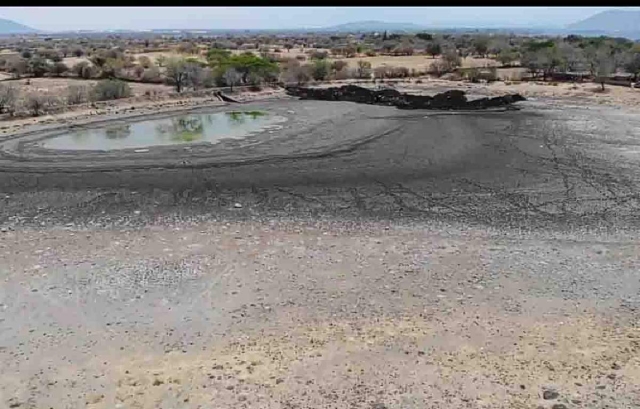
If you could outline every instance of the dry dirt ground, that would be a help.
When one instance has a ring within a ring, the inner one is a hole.
[[[92,86],[96,84],[98,80],[85,80],[73,78],[27,78],[18,80],[12,80],[4,83],[15,87],[23,94],[33,93],[42,94],[46,94],[64,98],[68,95],[68,90],[70,86]],[[159,84],[130,83],[133,96],[141,96],[150,91],[159,94],[166,94],[171,92],[175,89],[171,86]]]
[[[638,240],[640,196],[639,120],[634,109],[613,104],[575,103],[568,99],[538,98],[522,103],[519,111],[462,113],[414,111],[341,102],[303,101],[281,98],[247,103],[245,109],[262,109],[289,117],[282,131],[212,146],[114,153],[45,152],[28,143],[15,144],[12,137],[36,138],[51,131],[34,124],[0,139],[0,187],[0,403],[11,408],[547,408],[640,408],[640,293]],[[130,119],[112,112],[102,118]],[[490,94],[492,86],[473,92]]]

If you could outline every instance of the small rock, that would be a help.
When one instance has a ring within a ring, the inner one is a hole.
[[[8,228],[4,227],[2,227],[1,229],[0,227],[0,232],[4,233],[8,232]]]
[[[247,400],[247,396],[245,395],[239,395],[238,398],[239,401],[245,401]]]
[[[607,379],[608,378],[612,380],[616,379],[616,374],[614,373],[610,373],[612,374],[607,375]]]
[[[548,400],[558,399],[559,393],[553,390],[545,390],[543,393],[543,399]]]
[[[606,388],[606,386],[604,385],[597,385],[595,388],[595,389],[602,390]]]
[[[565,404],[557,403],[552,406],[552,409],[567,409],[567,406]]]
[[[618,363],[614,363],[613,365],[612,363],[611,369],[616,370],[620,370],[621,368],[621,367]]]
[[[284,382],[284,380],[285,379],[279,378],[275,380],[276,384],[279,384]]]
[[[96,404],[100,402],[104,399],[104,395],[100,394],[96,394],[95,393],[87,395],[86,403],[89,404]]]
[[[15,398],[11,398],[8,402],[9,406],[9,408],[17,408],[21,406],[23,404],[20,402]]]
[[[371,404],[371,409],[386,409],[387,407],[384,403],[376,402]]]
[[[234,203],[234,208],[241,208],[244,206],[240,203]]]

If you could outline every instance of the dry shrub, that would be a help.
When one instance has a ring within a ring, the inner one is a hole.
[[[453,81],[459,81],[462,79],[462,75],[460,73],[456,72],[452,72],[444,74],[440,77],[440,78],[444,80]]]
[[[19,100],[19,89],[11,85],[4,85],[0,84],[0,114],[4,113],[8,113],[11,117],[14,115],[17,109],[17,105]]]
[[[410,71],[408,68],[400,66],[401,67],[392,67],[387,74],[389,78],[405,78],[410,76]]]
[[[149,67],[151,68],[145,69],[140,78],[141,82],[148,83],[160,83],[163,81],[162,77],[158,68],[154,66]]]
[[[92,66],[86,61],[81,61],[73,66],[72,71],[74,73],[80,78],[89,79],[94,77],[97,75],[98,71],[96,67]]]
[[[439,77],[443,75],[448,72],[449,68],[448,64],[441,60],[437,60],[432,63],[428,68],[427,72],[431,75],[433,75]]]
[[[133,71],[136,78],[141,78],[145,70],[144,67],[140,66],[136,66]]]
[[[91,92],[92,99],[95,101],[101,101],[112,100],[130,97],[131,95],[131,88],[125,81],[108,79],[99,81],[93,88]]]
[[[145,69],[150,67],[152,64],[152,63],[149,57],[145,56],[140,56],[138,59],[138,61],[141,67],[145,68]]]
[[[344,68],[340,70],[335,72],[334,77],[337,80],[345,80],[354,77],[353,72],[354,71],[348,68],[349,67],[344,67]]]
[[[37,117],[48,112],[57,106],[60,105],[60,101],[56,98],[52,96],[45,94],[40,94],[32,93],[27,95],[24,101],[24,107],[32,116]]]
[[[475,83],[479,82],[480,78],[480,71],[479,69],[474,67],[467,70],[464,74],[465,78],[470,81],[470,82]]]
[[[81,104],[88,101],[89,95],[89,86],[84,86],[72,85],[67,88],[67,96],[66,101],[68,105],[74,105]]]

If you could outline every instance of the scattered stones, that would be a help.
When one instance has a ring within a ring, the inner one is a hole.
[[[553,400],[558,398],[559,397],[559,393],[557,391],[553,390],[545,390],[543,393],[543,399],[548,400]]]
[[[11,408],[17,408],[23,405],[22,404],[22,403],[15,398],[11,398],[8,402],[8,407]]]

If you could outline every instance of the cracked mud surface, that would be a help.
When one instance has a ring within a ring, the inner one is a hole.
[[[251,104],[251,108],[262,108],[290,116],[283,130],[268,134],[264,133],[242,141],[227,141],[214,146],[200,145],[186,152],[183,148],[152,148],[149,153],[115,152],[88,154],[57,152],[34,157],[25,149],[22,158],[7,156],[0,160],[0,179],[6,193],[0,223],[35,222],[119,219],[126,218],[128,223],[143,222],[170,214],[218,216],[229,212],[236,201],[244,205],[243,212],[231,211],[231,217],[256,217],[295,214],[385,218],[401,215],[530,226],[534,223],[581,225],[638,225],[639,128],[640,118],[617,108],[566,106],[525,102],[521,111],[468,113],[400,112],[390,108],[338,102],[284,100]],[[129,217],[134,210],[140,211],[140,217]]]
[[[146,164],[128,157],[38,157],[38,166],[17,168],[5,156],[0,201],[0,406],[23,408],[513,408],[571,408],[640,407],[640,288],[638,248],[639,118],[621,109],[528,102],[517,112],[434,114],[320,101],[257,102],[255,107],[308,112],[290,121],[295,127],[243,146],[230,144],[203,150],[183,164],[185,152],[161,151]],[[138,169],[108,170],[100,164],[109,162]]]

